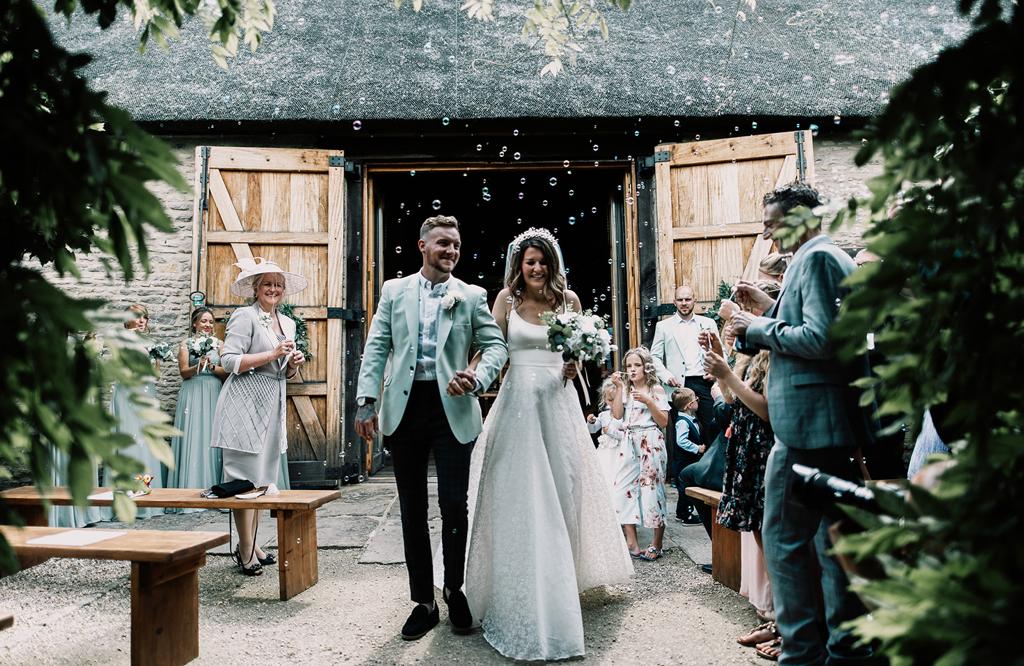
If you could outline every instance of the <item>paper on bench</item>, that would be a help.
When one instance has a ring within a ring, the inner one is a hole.
[[[107,491],[99,493],[89,495],[87,499],[92,500],[106,500],[113,501],[113,491]],[[140,497],[149,494],[141,491],[128,491],[127,494],[130,498]]]
[[[78,547],[90,545],[125,535],[127,531],[119,530],[73,529],[28,540],[26,544],[33,545],[62,546]]]

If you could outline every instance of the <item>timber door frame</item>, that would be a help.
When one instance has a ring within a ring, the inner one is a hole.
[[[343,151],[339,150],[198,146],[195,155],[196,164],[191,287],[193,291],[210,292],[207,283],[208,249],[211,244],[230,244],[236,258],[253,257],[248,243],[327,246],[326,302],[324,307],[294,307],[295,312],[304,318],[326,320],[326,379],[324,387],[303,385],[301,370],[287,385],[287,395],[294,405],[313,450],[326,465],[341,467],[343,403],[342,369],[345,356],[345,340],[342,317],[346,287],[345,254],[346,230],[345,226],[346,186]],[[327,177],[327,232],[247,232],[243,227],[221,174],[222,169],[254,172],[325,173]],[[227,230],[212,232],[209,228],[210,201],[215,204]],[[315,395],[324,395],[326,400],[326,424],[319,422],[310,398]],[[218,321],[227,318],[238,305],[210,304]]]
[[[701,226],[676,226],[673,217],[676,191],[673,187],[672,170],[679,167],[720,166],[724,164],[767,159],[783,159],[782,165],[775,179],[764,188],[765,192],[795,180],[814,184],[814,168],[812,132],[807,130],[684,143],[660,144],[655,149],[655,197],[656,201],[658,297],[664,311],[675,311],[672,305],[677,277],[674,249],[677,242],[724,239],[756,235],[751,251],[743,265],[741,279],[756,280],[760,261],[772,250],[773,243],[762,238],[763,224],[760,219]],[[702,302],[715,302],[702,293]]]

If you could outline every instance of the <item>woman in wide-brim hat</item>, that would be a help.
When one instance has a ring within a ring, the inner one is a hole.
[[[284,297],[302,291],[309,284],[304,277],[284,270],[274,262],[256,258],[237,262],[241,272],[231,287],[231,292],[240,296],[254,296],[252,305],[235,309],[228,322],[221,362],[228,375],[217,402],[211,446],[223,449],[223,481],[247,480],[260,487],[278,483],[282,454],[287,450],[286,423],[286,380],[292,377],[306,360],[295,344],[295,321],[279,314],[278,307]],[[273,556],[263,552],[255,541],[259,512],[252,510],[234,510],[239,536],[239,545],[235,555],[241,571],[247,575],[261,575],[263,566],[276,562]]]

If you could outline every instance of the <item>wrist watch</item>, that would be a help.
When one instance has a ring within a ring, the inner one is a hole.
[[[371,405],[375,403],[376,399],[372,397],[362,396],[357,398],[357,406],[361,407],[369,404]]]

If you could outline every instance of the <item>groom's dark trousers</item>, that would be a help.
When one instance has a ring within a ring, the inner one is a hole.
[[[467,495],[471,454],[474,442],[463,444],[456,439],[449,426],[436,381],[414,381],[401,423],[393,434],[384,438],[384,446],[390,450],[400,503],[405,556],[410,582],[411,598],[414,602],[430,604],[434,599],[432,553],[428,523],[427,475],[429,454],[434,454],[438,486],[438,500],[442,522],[442,538],[444,561],[444,585],[450,590],[459,590],[464,582],[466,544],[468,527]]]

